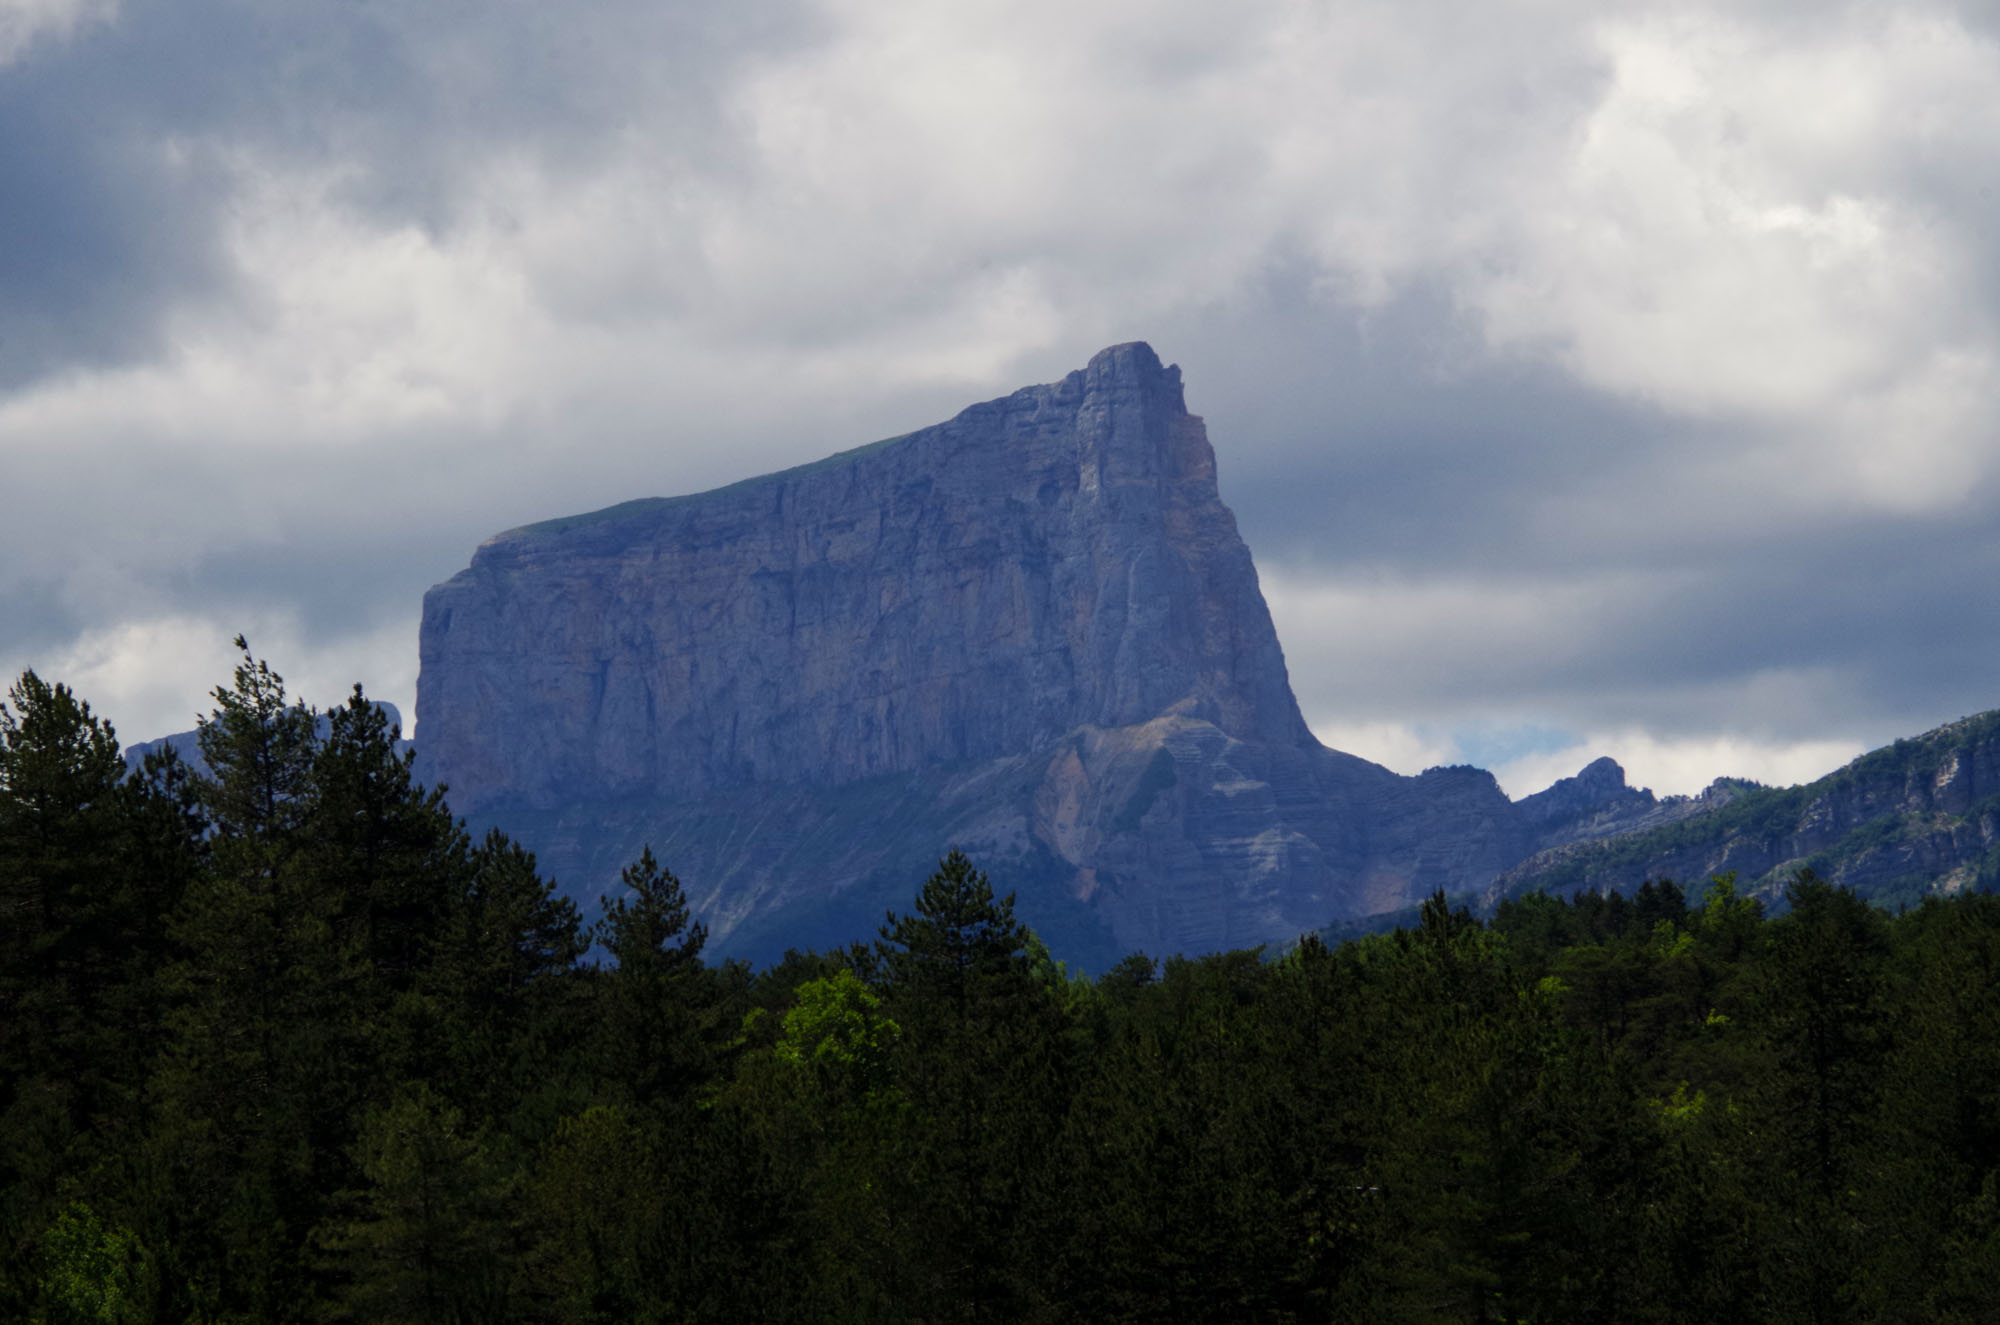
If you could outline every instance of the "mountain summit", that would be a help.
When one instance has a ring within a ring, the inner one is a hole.
[[[1219,494],[1203,420],[1186,412],[1180,372],[1135,342],[1107,349],[1061,380],[984,403],[930,428],[700,495],[641,500],[499,534],[424,602],[418,699],[420,776],[446,782],[461,813],[515,832],[569,888],[593,896],[648,842],[682,877],[722,951],[755,955],[866,936],[951,844],[973,853],[1061,954],[1098,959],[1121,950],[1193,951],[1289,938],[1334,918],[1393,908],[1433,889],[1476,887],[1539,847],[1653,804],[1596,765],[1560,806],[1516,807],[1478,770],[1440,770],[1412,779],[1319,746],[1301,718],[1249,552]]]
[[[757,782],[829,784],[1026,751],[1082,726],[1125,727],[1171,712],[1205,720],[1236,737],[1293,744],[1308,742],[1249,555],[1215,489],[1214,460],[1200,420],[1185,412],[1179,375],[1142,343],[1107,349],[1065,380],[975,407],[937,427],[695,497],[644,501],[503,533],[479,548],[469,569],[425,598],[419,709],[425,752],[467,810],[496,795],[552,806],[578,793],[687,796]]]

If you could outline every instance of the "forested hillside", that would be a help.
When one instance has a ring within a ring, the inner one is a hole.
[[[1412,928],[1346,943],[1158,961],[1137,954],[1092,978],[1058,966],[974,865],[954,851],[875,935],[761,970],[706,961],[679,882],[646,852],[589,923],[504,835],[470,841],[438,792],[416,786],[383,715],[357,691],[320,733],[275,674],[246,654],[200,737],[210,778],[163,750],[128,777],[113,733],[64,687],[23,675],[0,716],[0,1318],[44,1321],[1281,1320],[1992,1320],[2000,1296],[2000,899],[1970,892],[1889,915],[1804,872],[1775,920],[1729,881],[1505,902],[1487,924],[1434,898]]]

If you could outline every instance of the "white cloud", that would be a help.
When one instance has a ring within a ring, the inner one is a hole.
[[[1377,302],[1414,282],[1435,282],[1478,319],[1498,351],[1547,357],[1587,383],[1693,415],[1726,416],[1760,428],[1781,459],[1751,481],[1775,487],[1808,437],[1819,458],[1807,480],[1853,498],[1919,508],[1952,498],[1991,464],[1992,321],[1968,279],[1987,221],[1940,195],[1912,160],[1993,164],[2000,135],[1977,129],[2000,49],[1916,5],[1880,21],[1850,14],[1807,31],[1729,7],[1630,11],[1606,19],[1595,6],[1304,5],[1263,0],[1235,8],[828,0],[823,38],[747,60],[720,94],[732,153],[694,150],[658,105],[640,99],[583,163],[561,170],[507,144],[467,144],[448,227],[355,207],[360,161],[293,162],[219,144],[234,167],[227,245],[244,305],[234,320],[183,315],[149,413],[208,402],[263,421],[298,417],[309,435],[348,439],[414,423],[489,429],[611,391],[640,405],[689,389],[706,409],[754,374],[999,388],[1021,362],[1057,349],[1070,356],[1237,293],[1286,255],[1310,252],[1329,298]]]
[[[1266,569],[1262,582],[1310,724],[1323,743],[1409,774],[1440,764],[1488,764],[1511,797],[1530,795],[1603,755],[1619,760],[1634,786],[1650,786],[1659,794],[1694,794],[1721,775],[1786,785],[1819,777],[1864,752],[1866,744],[1850,737],[1800,740],[1778,734],[1802,726],[1835,727],[1843,677],[1827,664],[1730,671],[1714,678],[1681,678],[1678,704],[1661,705],[1661,682],[1647,675],[1617,676],[1601,663],[1667,588],[1648,584],[1646,575],[1611,571],[1557,578],[1505,572],[1412,580],[1379,573],[1307,581]],[[1601,725],[1605,709],[1678,707],[1683,721],[1709,731],[1660,731],[1633,724]],[[1583,727],[1583,735],[1495,762],[1488,751],[1523,733],[1543,747],[1559,726]],[[1577,668],[1596,672],[1597,697],[1564,696],[1564,676]],[[1736,730],[1714,731],[1720,721],[1737,723]]]
[[[1490,765],[1505,794],[1516,800],[1543,790],[1561,778],[1572,776],[1595,759],[1608,756],[1620,763],[1630,786],[1649,788],[1657,795],[1695,795],[1719,777],[1747,778],[1770,785],[1789,786],[1818,779],[1866,752],[1862,743],[1838,740],[1763,740],[1728,732],[1691,736],[1661,735],[1636,727],[1591,732],[1553,749],[1540,749]],[[1476,749],[1467,749],[1468,733],[1454,734],[1424,723],[1313,721],[1314,734],[1327,746],[1365,758],[1408,776],[1435,766],[1484,763]]]
[[[1550,354],[1587,381],[1689,414],[1731,416],[1756,424],[1774,449],[1768,473],[1742,472],[1765,490],[1909,511],[1952,505],[1998,461],[1989,402],[2000,357],[1978,272],[1985,219],[1950,202],[1939,158],[1990,172],[2000,155],[1977,107],[2000,76],[2000,49],[1938,14],[1911,5],[1875,18],[1854,12],[1815,28],[1757,24],[1747,11],[1687,9],[1610,19],[1596,30],[1613,77],[1556,169],[1500,203],[1512,234],[1458,288],[1497,344]]]
[[[111,722],[126,745],[190,729],[212,709],[212,690],[229,684],[240,657],[231,641],[242,630],[256,655],[284,677],[289,695],[323,710],[343,702],[358,681],[370,697],[397,705],[408,737],[413,732],[416,661],[414,630],[402,622],[329,641],[312,639],[293,615],[280,613],[233,624],[184,615],[135,620],[89,632],[51,657],[3,659],[7,685],[31,666],[46,681],[67,683],[99,716]]]
[[[20,59],[39,43],[64,41],[86,24],[111,22],[117,14],[119,0],[0,0],[0,68]]]
[[[1272,2],[1216,11],[1128,6],[916,6],[856,1],[825,6],[832,38],[757,67],[735,102],[753,150],[751,181],[712,211],[705,247],[718,303],[740,320],[826,328],[881,350],[883,318],[923,330],[922,342],[988,346],[972,363],[997,366],[1050,344],[1225,297],[1296,245],[1315,255],[1326,291],[1371,304],[1419,280],[1447,287],[1502,352],[1549,358],[1590,385],[1740,429],[1734,477],[1770,498],[1918,511],[1955,503],[1996,464],[1990,393],[2000,358],[1976,273],[1987,223],[1922,167],[1942,159],[2000,165],[1983,106],[2000,73],[2000,50],[1944,13],[1913,5],[1879,18],[1857,10],[1809,27],[1729,5],[1605,14],[1595,6],[1303,6]],[[995,325],[953,307],[984,304],[983,272],[1030,296],[1034,315]]]
[[[1316,721],[1309,718],[1309,723],[1316,737],[1327,747],[1366,759],[1405,775],[1414,775],[1432,767],[1463,762],[1463,755],[1452,741],[1410,724],[1389,721],[1367,722],[1344,722],[1334,719]]]
[[[1728,733],[1691,737],[1663,737],[1635,727],[1590,733],[1565,749],[1527,755],[1493,769],[1504,790],[1515,799],[1544,789],[1559,778],[1571,776],[1591,760],[1608,755],[1622,765],[1629,785],[1651,788],[1657,795],[1695,795],[1719,776],[1747,778],[1770,785],[1788,786],[1811,781],[1830,773],[1866,751],[1860,743],[1835,740],[1765,742]]]

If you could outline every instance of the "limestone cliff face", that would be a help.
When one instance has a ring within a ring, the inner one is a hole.
[[[425,597],[419,701],[424,770],[449,780],[466,810],[498,795],[550,807],[582,794],[688,796],[734,785],[799,782],[829,784],[1032,750],[1080,726],[1123,727],[1170,713],[1209,722],[1234,736],[1289,745],[1308,743],[1248,553],[1216,491],[1213,456],[1200,419],[1185,412],[1179,374],[1136,343],[1107,350],[1059,383],[1020,391],[915,434],[693,498],[645,501],[501,534],[477,550],[470,568]]]
[[[420,777],[448,782],[456,809],[514,832],[573,890],[593,898],[647,842],[681,875],[720,949],[767,957],[787,946],[868,936],[884,905],[904,906],[937,856],[954,844],[974,853],[1060,952],[1190,951],[1286,939],[1335,917],[1395,908],[1436,888],[1478,887],[1585,816],[1634,809],[1620,773],[1597,770],[1556,805],[1525,813],[1478,770],[1438,770],[1414,780],[1317,745],[1300,717],[1248,549],[1220,497],[1203,421],[1185,411],[1180,374],[1141,343],[1110,348],[1064,379],[976,406],[936,427],[698,496],[640,501],[499,534],[425,598],[418,693]]]

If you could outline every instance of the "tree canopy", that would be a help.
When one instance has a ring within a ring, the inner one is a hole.
[[[359,689],[322,715],[246,648],[200,731],[206,772],[163,750],[128,770],[113,731],[64,685],[24,673],[0,706],[0,1318],[29,1321],[1308,1320],[1994,1320],[2000,1300],[2000,898],[1967,892],[1889,915],[1802,870],[1772,917],[1727,878],[1503,902],[1489,921],[1433,897],[1408,928],[1333,946],[1309,935],[1289,950],[1127,958],[1095,978],[1057,964],[983,871],[952,849],[868,943],[789,956],[764,972],[704,958],[706,931],[678,878],[646,847],[590,922],[502,831],[475,839],[397,749],[396,733]]]

